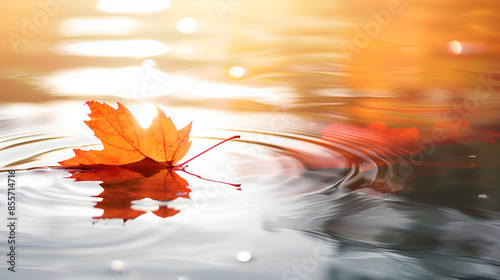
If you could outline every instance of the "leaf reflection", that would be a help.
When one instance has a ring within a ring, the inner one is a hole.
[[[140,162],[132,164],[120,166],[98,165],[89,170],[70,170],[71,178],[77,181],[103,181],[100,185],[104,190],[98,195],[94,197],[103,199],[93,207],[105,210],[102,215],[94,218],[99,219],[105,219],[120,218],[126,221],[130,219],[134,219],[143,214],[150,211],[131,209],[132,202],[143,199],[148,198],[158,202],[171,201],[181,197],[184,198],[189,198],[190,189],[187,181],[177,174],[175,169],[162,166],[147,159]],[[165,218],[176,215],[180,211],[163,205],[157,210],[151,212],[157,216]]]

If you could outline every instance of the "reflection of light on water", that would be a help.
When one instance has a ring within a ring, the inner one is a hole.
[[[164,44],[155,40],[120,40],[98,41],[77,41],[69,40],[61,42],[55,46],[54,45],[53,51],[60,54],[73,55],[95,56],[116,57],[139,57],[156,56],[167,52],[171,49]]]
[[[140,103],[140,104],[133,106],[129,108],[131,112],[135,117],[143,129],[144,128],[148,128],[150,125],[153,118],[157,116],[157,113],[155,105],[151,103]]]
[[[48,89],[57,94],[74,95],[118,95],[127,89],[127,84],[123,82],[126,81],[131,82],[131,79],[140,75],[140,67],[128,67],[119,69],[109,68],[91,68],[69,69],[57,71],[43,79],[42,85],[47,85]]]
[[[135,20],[128,18],[70,18],[63,21],[59,26],[59,31],[61,35],[66,36],[81,36],[92,35],[125,34],[137,28],[139,23]]]
[[[244,75],[245,71],[244,68],[243,68],[239,66],[233,66],[229,71],[229,75],[234,78],[240,78]]]
[[[462,51],[462,46],[460,42],[456,41],[453,41],[449,42],[449,48],[452,53],[456,54],[460,54]]]
[[[275,101],[276,96],[272,94],[279,89],[269,88],[255,88],[219,83],[209,82],[179,75],[168,75],[159,71],[154,68],[154,61],[147,60],[143,63],[143,67],[105,68],[89,68],[69,69],[59,70],[41,78],[39,84],[46,88],[49,93],[68,95],[77,95],[86,96],[93,95],[118,96],[130,99],[145,98],[175,94],[180,97],[188,99],[193,98],[259,98],[268,101]],[[134,95],[134,90],[139,87],[145,90],[145,96]]]
[[[164,219],[160,217],[149,211],[147,212],[146,212],[135,219],[136,221],[147,222],[154,222],[152,223],[159,222],[157,221]],[[133,205],[131,208],[134,209]],[[138,210],[141,211],[143,210]],[[137,210],[136,208],[135,210]]]
[[[100,10],[111,13],[150,13],[160,11],[170,7],[170,0],[125,0],[127,1],[119,0],[100,0],[97,6]]]
[[[177,24],[177,29],[181,32],[187,34],[193,33],[197,28],[198,27],[197,23],[194,19],[190,18],[182,18]]]
[[[276,89],[270,88],[255,88],[219,83],[209,82],[195,79],[190,77],[169,75],[165,79],[165,86],[161,88],[163,93],[174,94],[180,95],[185,98],[260,98],[264,98],[269,100],[275,97],[271,94],[276,92]]]
[[[152,212],[156,211],[160,208],[159,207],[158,205],[140,205],[132,204],[130,208],[137,211],[143,211],[148,212],[146,211]]]

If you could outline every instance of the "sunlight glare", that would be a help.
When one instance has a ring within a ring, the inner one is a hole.
[[[135,105],[130,107],[130,109],[131,113],[135,116],[141,127],[145,129],[149,127],[153,119],[157,116],[157,112],[156,107],[154,104],[150,103],[140,103],[142,104]],[[153,211],[155,210],[150,210]]]
[[[103,57],[145,57],[156,56],[168,52],[171,48],[164,44],[155,40],[124,40],[90,41],[79,41],[69,40],[67,41],[63,41],[54,46],[53,51],[59,54],[72,55],[94,56]]]
[[[56,94],[71,95],[80,95],[84,96],[91,95],[112,95],[119,96],[123,93],[130,95],[130,87],[136,83],[137,77],[140,77],[141,71],[141,67],[126,67],[122,68],[88,68],[66,69],[56,71],[48,75],[43,79],[42,84],[46,86],[50,91]]]
[[[205,81],[181,75],[171,75],[155,69],[156,63],[150,59],[143,61],[142,66],[134,66],[118,68],[103,68],[93,67],[69,69],[63,69],[49,73],[33,83],[44,87],[50,94],[69,96],[93,96],[97,95],[108,96],[118,96],[128,99],[141,99],[146,97],[150,98],[160,96],[175,95],[182,99],[233,98],[250,98],[270,102],[283,102],[274,93],[279,92],[280,88],[258,88]],[[146,95],[135,94],[137,88],[143,88]],[[149,89],[150,84],[155,86]]]
[[[229,75],[234,78],[240,78],[244,75],[245,71],[244,68],[243,68],[239,66],[233,66],[229,71]]]
[[[69,37],[76,36],[103,35],[111,35],[126,34],[131,31],[135,30],[139,26],[138,21],[128,18],[70,18],[61,22],[59,26],[59,31],[61,35]]]
[[[161,11],[170,7],[170,0],[129,0],[125,1],[121,0],[100,0],[97,6],[101,11],[112,13],[151,13]]]
[[[179,31],[186,34],[190,34],[194,32],[197,28],[198,27],[197,23],[194,19],[190,18],[182,18],[177,24],[177,26],[176,26]]]
[[[449,42],[449,49],[452,53],[456,54],[460,54],[462,51],[462,46],[460,42],[456,41],[453,41]]]

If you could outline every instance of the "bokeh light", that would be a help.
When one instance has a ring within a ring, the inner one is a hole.
[[[241,78],[245,73],[245,69],[243,67],[237,66],[233,66],[229,71],[229,75],[234,78]]]
[[[247,251],[242,251],[237,254],[237,259],[242,262],[246,262],[250,260],[251,258],[251,253]]]
[[[463,48],[462,47],[461,43],[457,41],[451,41],[448,46],[450,51],[455,54],[459,54],[461,53]]]
[[[177,26],[176,26],[179,31],[186,34],[190,34],[194,32],[197,29],[198,25],[196,21],[194,19],[190,18],[182,18],[177,24]]]
[[[112,262],[111,265],[112,270],[116,272],[120,272],[123,271],[124,267],[124,263],[123,262],[119,260],[116,260]]]

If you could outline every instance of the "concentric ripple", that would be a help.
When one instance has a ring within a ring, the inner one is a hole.
[[[204,112],[191,109],[188,116],[193,119],[192,147],[185,158],[190,158],[221,140],[239,134],[242,139],[230,141],[190,162],[186,168],[189,173],[177,172],[189,185],[189,197],[181,197],[171,201],[156,201],[148,197],[120,204],[119,194],[137,198],[136,186],[155,189],[150,181],[131,181],[114,185],[97,181],[73,181],[65,170],[56,168],[57,162],[73,156],[72,148],[99,149],[99,143],[85,126],[74,128],[84,114],[69,123],[60,118],[48,118],[21,126],[9,124],[9,118],[0,122],[11,131],[0,139],[0,154],[4,164],[1,170],[14,169],[19,183],[18,194],[19,235],[23,237],[23,264],[34,275],[52,277],[54,271],[63,277],[78,274],[94,274],[97,279],[115,274],[112,263],[123,263],[124,274],[158,275],[168,268],[168,278],[178,279],[193,267],[198,267],[201,280],[205,271],[237,276],[248,272],[248,264],[257,273],[269,275],[268,279],[279,279],[293,265],[310,259],[318,247],[328,252],[311,275],[314,279],[334,278],[340,275],[346,279],[358,279],[379,275],[379,279],[439,279],[443,277],[493,279],[491,275],[498,275],[498,251],[499,242],[487,236],[498,236],[499,215],[484,211],[480,219],[448,208],[410,202],[399,196],[384,194],[401,188],[391,177],[399,166],[398,155],[412,153],[411,149],[372,130],[363,129],[343,124],[334,126],[323,118],[308,118],[291,115],[287,125],[277,129],[268,128],[273,112],[241,116],[225,113],[214,113],[208,122]],[[129,220],[99,218],[106,209],[99,199],[110,199],[115,190],[119,210],[143,212]],[[153,214],[160,207],[179,210],[178,214],[165,218]],[[236,256],[242,251],[251,253],[252,259],[243,266]],[[6,192],[4,187],[0,192],[0,209],[5,209]],[[50,113],[42,112],[27,117],[32,120]],[[485,192],[479,199],[488,201],[490,194]],[[104,198],[99,196],[104,189],[110,190]],[[457,268],[466,267],[461,270],[448,268],[447,262]],[[482,232],[466,230],[480,227]],[[460,236],[452,234],[457,231],[464,231]]]

